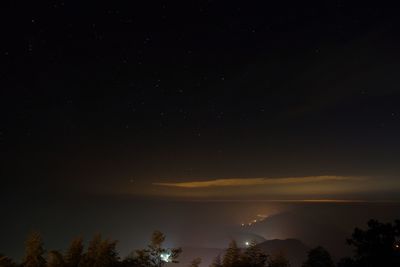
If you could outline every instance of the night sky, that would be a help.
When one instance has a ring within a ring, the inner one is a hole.
[[[48,1],[15,1],[3,4],[1,20],[2,38],[0,49],[0,139],[1,205],[12,217],[4,224],[8,227],[17,221],[24,221],[26,230],[33,225],[17,211],[32,204],[28,211],[33,214],[49,214],[54,209],[68,210],[96,197],[107,197],[110,209],[123,199],[134,199],[136,205],[152,200],[335,200],[400,201],[400,49],[398,9],[373,3],[350,1],[69,1]]]

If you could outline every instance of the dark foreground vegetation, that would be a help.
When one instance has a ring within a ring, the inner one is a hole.
[[[21,263],[16,263],[10,258],[0,254],[0,267],[161,267],[167,264],[178,263],[178,258],[182,251],[180,248],[166,248],[162,246],[166,236],[158,231],[154,231],[150,243],[146,248],[134,251],[127,257],[121,260],[116,249],[117,241],[102,238],[100,235],[96,235],[89,243],[85,251],[82,238],[77,238],[72,241],[65,253],[55,250],[45,251],[40,233],[34,232],[29,235],[25,244],[25,255]],[[400,221],[396,219],[395,223],[382,223],[371,219],[368,223],[368,228],[364,230],[356,228],[347,242],[353,249],[353,256],[342,259],[335,265],[328,251],[319,246],[309,251],[307,260],[301,265],[304,267],[400,267]],[[290,267],[290,263],[286,258],[284,252],[273,255],[268,255],[254,243],[245,248],[240,248],[233,239],[223,254],[216,257],[210,267]],[[195,267],[201,265],[201,258],[196,258],[188,266]]]

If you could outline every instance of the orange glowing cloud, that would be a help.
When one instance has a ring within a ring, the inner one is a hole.
[[[153,183],[153,185],[162,186],[184,188],[198,188],[221,187],[235,187],[248,186],[271,185],[279,185],[300,184],[320,182],[344,181],[349,180],[355,180],[360,179],[359,177],[339,176],[308,176],[304,177],[296,177],[274,178],[240,178],[218,179],[202,181],[177,182],[173,183],[164,183],[166,182]]]

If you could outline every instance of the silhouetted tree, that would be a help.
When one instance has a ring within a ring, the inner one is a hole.
[[[213,261],[210,266],[211,267],[222,267],[222,264],[220,255],[216,256],[213,260]]]
[[[303,263],[302,267],[334,267],[334,264],[329,252],[322,247],[320,246],[319,246],[313,249],[312,249],[308,252],[308,256],[307,260]]]
[[[32,232],[28,237],[25,243],[25,254],[22,265],[24,267],[45,267],[46,265],[46,261],[44,257],[45,250],[44,250],[43,246],[43,242],[40,233],[36,232]]]
[[[113,267],[117,265],[119,261],[119,257],[116,248],[117,241],[103,240],[102,240],[98,248],[97,257],[95,262],[94,267]]]
[[[254,267],[262,267],[266,266],[268,258],[268,255],[264,253],[262,249],[258,247],[256,243],[252,242],[249,247],[246,248],[243,253],[242,258],[242,264],[243,266]]]
[[[282,252],[279,253],[274,255],[269,258],[268,266],[271,267],[290,267],[290,263],[289,261]]]
[[[79,267],[95,267],[95,264],[98,256],[99,248],[101,244],[102,240],[102,238],[100,234],[96,234],[89,243],[88,246],[86,253],[83,254],[80,261],[79,262]]]
[[[0,254],[0,267],[17,267],[17,264],[10,258],[6,256]]]
[[[349,245],[353,246],[355,255],[354,260],[356,266],[371,267],[382,267],[380,266],[389,267],[400,266],[400,253],[398,241],[400,237],[400,221],[396,220],[394,224],[388,223],[381,223],[375,220],[370,220],[368,223],[368,229],[364,230],[357,228],[355,228],[351,238],[347,240]]]
[[[200,266],[202,260],[200,260],[202,259],[198,257],[198,258],[193,259],[190,264],[189,267],[199,267],[199,264]]]
[[[48,252],[47,263],[47,267],[65,267],[65,263],[62,254],[58,251],[53,250]]]
[[[119,259],[118,255],[116,251],[116,241],[104,240],[102,238],[99,234],[94,236],[94,237],[90,242],[88,246],[87,252],[83,255],[81,261],[80,259],[79,267],[112,267],[117,265]]]
[[[241,262],[240,263],[241,258],[241,254],[240,247],[239,249],[235,240],[232,240],[229,245],[225,252],[225,254],[222,261],[222,266],[225,267],[233,267],[240,266]]]
[[[78,267],[82,257],[83,251],[83,242],[81,237],[73,239],[70,245],[65,254],[65,261],[66,267]]]
[[[143,249],[144,250],[137,250],[133,255],[128,257],[122,262],[122,266],[125,267],[133,267],[131,266],[138,267],[146,267],[150,266],[150,256],[148,252]]]
[[[337,263],[337,267],[355,267],[357,266],[354,260],[350,258],[343,258]]]
[[[168,262],[174,263],[178,263],[178,258],[182,251],[181,248],[165,248],[162,246],[165,239],[165,235],[159,231],[155,231],[152,235],[151,242],[146,249],[138,250],[136,251],[136,255],[133,259],[133,262],[137,263],[140,266],[159,267],[164,266]]]

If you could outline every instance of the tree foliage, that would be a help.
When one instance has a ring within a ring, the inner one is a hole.
[[[10,258],[6,256],[0,254],[0,267],[17,267],[17,264]]]
[[[355,267],[357,266],[355,262],[352,258],[347,257],[345,258],[340,259],[338,263],[337,262],[337,267]]]
[[[232,240],[230,243],[223,256],[222,263],[221,261],[221,257],[217,256],[212,263],[210,267],[266,267],[268,262],[268,255],[264,253],[262,249],[254,242],[250,243],[252,244],[245,249],[239,248],[235,240]]]
[[[219,255],[217,255],[213,260],[210,266],[211,267],[222,267],[222,265],[221,256]]]
[[[264,253],[262,249],[260,247],[259,248],[255,242],[252,242],[244,251],[242,255],[242,261],[245,266],[254,267],[262,267],[266,266],[268,258],[268,255]]]
[[[143,249],[138,250],[121,262],[116,249],[116,241],[104,239],[99,235],[95,235],[88,245],[85,252],[81,237],[73,240],[63,256],[59,251],[52,250],[47,253],[47,261],[44,256],[45,252],[41,236],[38,232],[34,232],[29,235],[25,243],[25,254],[21,264],[16,264],[12,259],[0,254],[0,267],[162,267],[169,263],[178,263],[178,258],[182,251],[180,248],[164,248],[165,235],[159,231],[155,231],[152,235],[149,245]],[[337,267],[400,267],[400,220],[392,223],[382,223],[375,220],[369,220],[366,230],[355,228],[351,237],[347,241],[349,245],[353,247],[354,256],[339,260]],[[289,261],[282,252],[272,256],[265,254],[261,248],[254,243],[244,249],[239,247],[233,239],[223,255],[218,255],[209,267],[290,267]],[[317,247],[309,251],[308,256],[302,267],[333,267],[334,263],[328,251],[321,247]],[[199,267],[202,259],[196,258],[190,263],[189,267]]]
[[[48,252],[47,263],[47,267],[65,267],[65,262],[63,256],[59,251],[53,250]]]
[[[400,237],[400,222],[398,219],[393,223],[381,223],[376,220],[370,220],[367,225],[369,227],[365,230],[355,228],[351,238],[346,241],[354,248],[354,257],[352,261],[348,260],[346,264],[355,266],[372,267],[378,267],[382,266],[389,267],[400,266],[400,245],[399,241]],[[344,262],[340,263],[345,267]]]
[[[24,259],[22,265],[24,267],[45,267],[46,265],[46,261],[44,257],[45,250],[44,250],[42,238],[39,232],[32,232],[28,237],[25,243],[25,254]]]
[[[66,252],[64,257],[65,259],[65,263],[66,267],[78,267],[80,262],[81,261],[84,247],[82,238],[78,237],[80,238],[77,238],[73,239]]]
[[[88,245],[87,252],[83,254],[82,258],[79,263],[79,267],[112,267],[117,265],[119,261],[119,257],[116,251],[116,241],[111,241],[107,239],[103,240],[100,234],[95,235]]]
[[[152,235],[150,244],[144,249],[136,251],[136,254],[131,261],[132,263],[138,266],[155,267],[160,267],[164,266],[167,262],[175,263],[179,263],[178,258],[182,251],[181,248],[164,248],[163,244],[165,240],[165,235],[159,231],[155,231]]]
[[[138,250],[131,256],[121,261],[116,249],[117,242],[109,239],[103,239],[100,234],[95,235],[90,241],[85,252],[82,238],[76,238],[71,242],[64,255],[58,251],[52,250],[47,253],[47,260],[45,257],[45,251],[41,236],[38,232],[34,232],[29,235],[25,243],[25,254],[22,263],[18,265],[9,258],[0,254],[0,267],[161,267],[167,263],[178,263],[178,258],[182,251],[180,248],[164,248],[163,244],[165,240],[165,235],[159,231],[155,231],[152,235],[149,245],[144,249]],[[195,267],[200,264],[201,259],[197,258],[190,263]]]
[[[268,264],[268,267],[290,267],[290,263],[289,261],[286,257],[283,252],[280,252],[270,257]]]
[[[198,258],[193,259],[190,264],[189,267],[199,267],[201,263],[202,259],[201,261],[201,258],[197,257]]]
[[[329,252],[322,247],[320,246],[319,246],[313,249],[312,249],[308,252],[308,256],[307,260],[303,263],[302,267],[334,267],[334,263]]]
[[[241,253],[240,249],[237,245],[236,241],[234,240],[232,240],[229,245],[225,252],[225,254],[222,261],[222,266],[225,267],[235,267],[240,266],[241,262]]]

